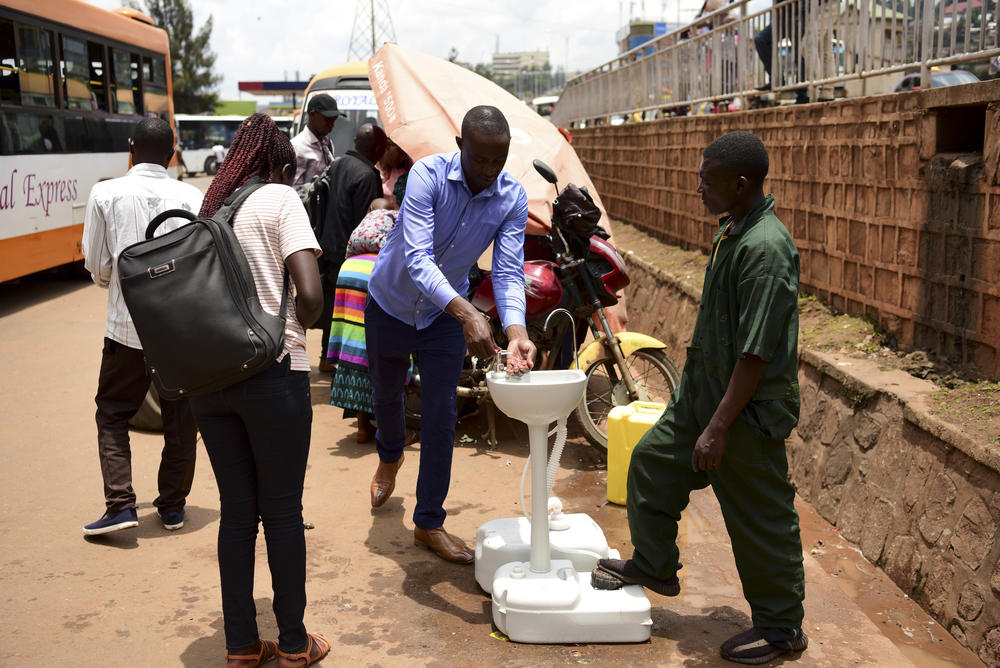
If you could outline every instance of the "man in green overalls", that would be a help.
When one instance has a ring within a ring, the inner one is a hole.
[[[626,503],[634,552],[632,560],[601,560],[591,579],[596,588],[612,589],[635,583],[667,596],[679,594],[678,523],[691,491],[711,485],[719,501],[745,595],[751,607],[753,627],[726,641],[719,650],[724,658],[741,663],[762,664],[782,654],[805,650],[808,640],[802,632],[804,576],[794,489],[788,480],[784,440],[799,420],[797,361],[799,255],[788,231],[774,213],[774,199],[762,191],[769,164],[767,151],[760,139],[748,132],[732,132],[712,142],[703,153],[698,191],[710,213],[725,214],[713,242],[698,315],[681,380],[663,415],[632,451]]]

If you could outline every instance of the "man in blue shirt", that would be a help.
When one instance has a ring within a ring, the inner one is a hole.
[[[523,247],[528,208],[526,193],[519,182],[503,169],[509,151],[510,131],[506,119],[496,107],[480,106],[471,109],[463,120],[457,153],[432,155],[417,162],[409,172],[406,195],[398,219],[376,261],[369,283],[369,297],[365,312],[366,337],[377,427],[376,441],[380,462],[371,484],[371,506],[381,507],[393,492],[405,445],[404,388],[411,353],[415,354],[421,377],[421,452],[414,513],[415,543],[452,562],[472,564],[474,553],[442,528],[446,514],[443,505],[449,487],[456,418],[456,391],[466,351],[479,358],[490,358],[498,350],[485,317],[466,300],[469,270],[492,242],[494,295],[509,344],[509,372],[530,369],[535,352],[525,327]]]

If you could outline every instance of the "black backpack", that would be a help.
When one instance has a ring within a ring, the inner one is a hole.
[[[297,186],[296,190],[306,210],[312,229],[318,236],[321,225],[325,217],[329,199],[330,185],[328,175],[330,171],[328,167],[314,176],[311,181]]]
[[[208,394],[246,379],[273,363],[282,351],[289,277],[286,269],[279,316],[268,314],[260,305],[253,275],[230,222],[241,204],[263,184],[257,178],[232,194],[212,218],[199,218],[184,209],[172,209],[159,214],[147,225],[145,240],[123,249],[117,261],[122,292],[142,345],[153,382],[161,396],[170,399]],[[153,239],[157,226],[174,217],[186,218],[192,222]]]

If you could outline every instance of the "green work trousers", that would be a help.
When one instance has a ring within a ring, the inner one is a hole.
[[[788,480],[784,440],[764,438],[739,416],[727,434],[727,446],[719,470],[694,472],[691,461],[693,449],[707,419],[698,420],[693,405],[707,406],[706,397],[698,397],[687,373],[669,407],[632,452],[627,491],[627,509],[636,565],[643,571],[658,578],[671,578],[677,570],[679,552],[676,542],[681,513],[688,504],[690,492],[711,485],[720,504],[746,599],[750,605],[754,627],[799,628],[803,619],[804,573],[797,512],[794,507],[794,489]]]

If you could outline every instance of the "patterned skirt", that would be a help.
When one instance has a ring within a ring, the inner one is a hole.
[[[338,366],[332,378],[330,404],[345,409],[345,417],[352,413],[361,410],[373,415],[371,382],[369,374],[364,321],[364,310],[368,292],[368,283],[376,258],[376,254],[363,254],[347,258],[342,265],[338,274],[327,354],[328,361]],[[412,364],[406,378],[408,383],[412,373]]]
[[[332,379],[330,400],[331,404],[345,409],[345,415],[349,412],[364,411],[372,414],[372,391],[368,368],[364,322],[364,309],[367,296],[367,286],[376,256],[372,254],[364,254],[345,259],[338,275],[327,355],[329,361],[337,366]]]
[[[345,365],[339,365],[333,376],[330,399],[331,404],[345,409],[344,417],[353,417],[358,410],[373,415],[372,392],[370,377],[367,372],[359,371]]]

